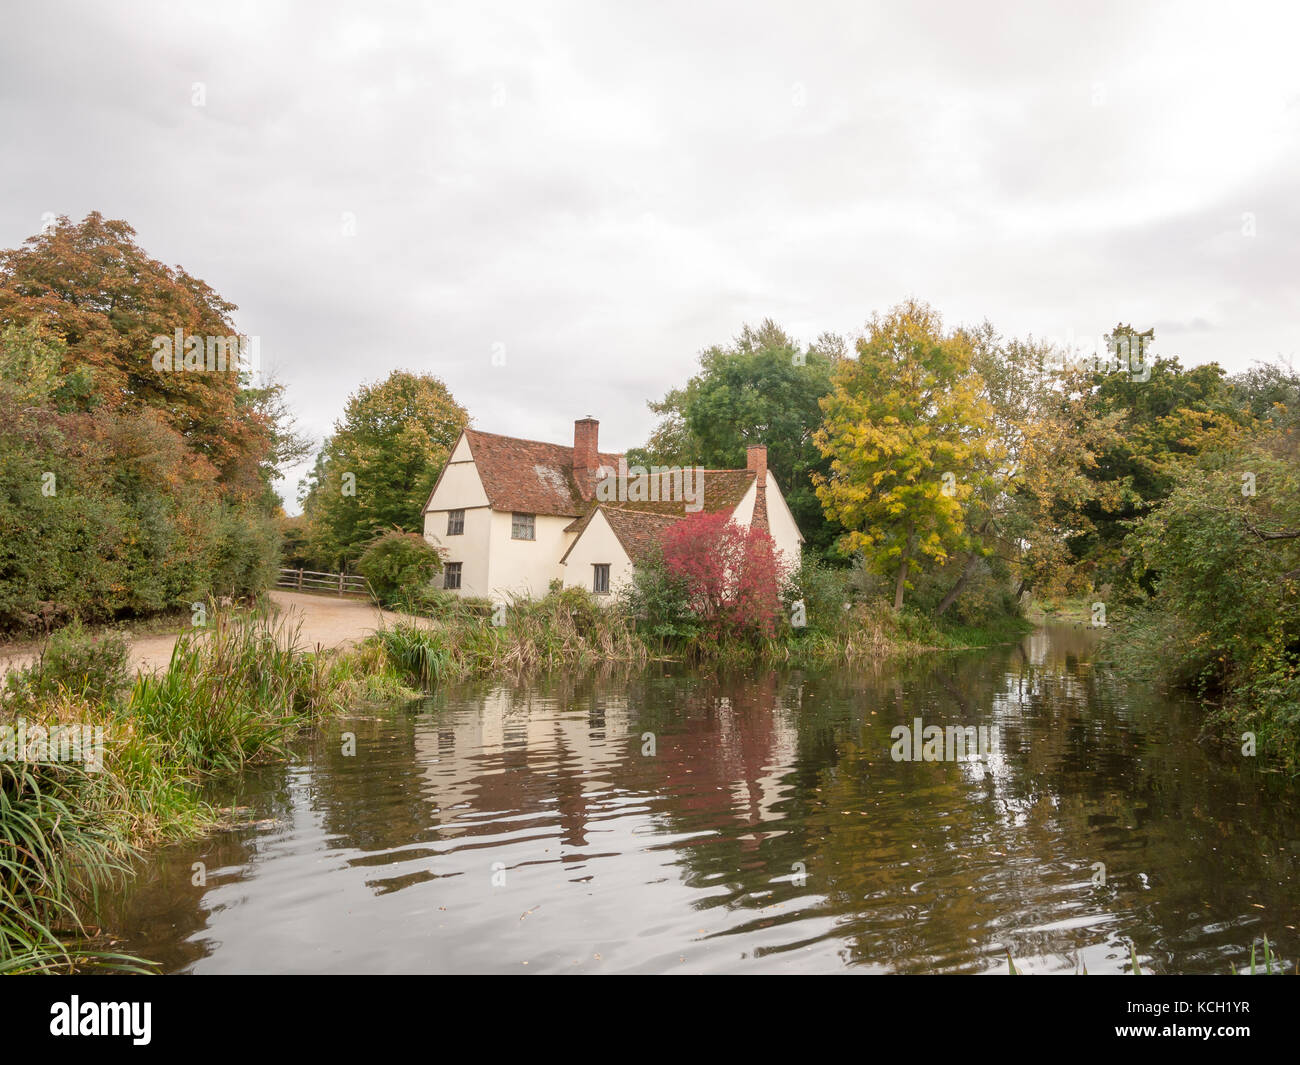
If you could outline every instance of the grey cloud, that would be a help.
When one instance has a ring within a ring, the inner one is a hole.
[[[492,5],[46,3],[15,8],[0,42],[0,246],[11,247],[39,229],[43,212],[126,218],[153,256],[183,265],[240,306],[239,327],[257,336],[309,432],[325,434],[355,386],[399,366],[439,373],[484,428],[564,440],[576,415],[598,415],[607,447],[636,445],[652,425],[644,403],[686,379],[700,350],[769,315],[806,342],[826,329],[852,335],[872,312],[913,294],[931,301],[951,323],[991,320],[1006,334],[1098,336],[1120,319],[1157,327],[1158,349],[1239,369],[1253,358],[1296,351],[1300,73],[1288,55],[1298,16],[1263,5],[1190,5],[861,4]],[[207,106],[190,106],[194,81],[206,83]],[[1257,236],[1240,235],[1245,211],[1256,214]],[[491,365],[493,344],[505,344],[507,367]],[[344,212],[356,216],[355,237],[341,232]]]

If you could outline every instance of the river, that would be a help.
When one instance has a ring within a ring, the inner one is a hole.
[[[1062,624],[1039,629],[1015,645],[869,668],[709,674],[665,664],[631,675],[557,675],[522,683],[453,684],[414,704],[363,708],[298,746],[292,761],[213,786],[212,801],[237,807],[248,826],[152,853],[134,878],[106,900],[102,923],[124,948],[181,973],[653,972],[1006,972],[1008,952],[1021,972],[1125,972],[1134,951],[1144,972],[1228,972],[1266,934],[1288,960],[1300,957],[1300,787],[1252,760],[1199,742],[1201,711],[1188,699],[1107,677],[1092,667],[1093,632]],[[895,727],[985,726],[991,747],[962,761],[896,761]]]

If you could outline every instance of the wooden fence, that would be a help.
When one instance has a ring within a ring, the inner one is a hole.
[[[373,599],[369,585],[365,578],[359,575],[323,573],[298,569],[281,568],[276,586],[301,591],[329,592],[341,596],[355,595]]]

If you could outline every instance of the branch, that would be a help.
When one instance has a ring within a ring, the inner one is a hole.
[[[1243,523],[1246,529],[1260,541],[1266,541],[1300,539],[1300,529],[1286,532],[1267,532],[1260,529],[1251,521],[1249,517],[1243,515]]]

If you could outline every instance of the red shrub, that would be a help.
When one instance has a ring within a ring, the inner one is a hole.
[[[668,572],[684,582],[692,605],[711,637],[754,635],[773,636],[779,610],[779,555],[767,533],[739,526],[724,513],[690,515],[667,529],[663,537],[663,556]]]

